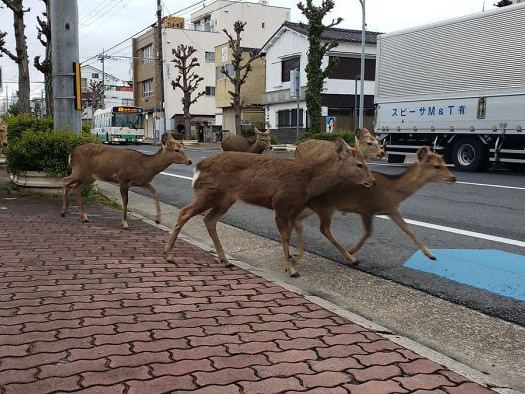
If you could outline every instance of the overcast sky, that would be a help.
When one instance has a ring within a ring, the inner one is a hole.
[[[79,16],[80,60],[83,61],[97,54],[104,48],[109,48],[156,21],[156,0],[78,0]],[[389,32],[482,11],[484,0],[366,0],[367,29],[380,32]],[[43,86],[37,82],[43,81],[43,75],[32,66],[34,56],[44,54],[44,49],[37,40],[36,25],[36,18],[44,9],[42,0],[24,0],[24,6],[32,9],[26,16],[28,47],[30,59],[32,96],[39,96]],[[335,0],[336,6],[329,18],[343,17],[340,27],[357,29],[361,29],[361,8],[359,0]],[[120,78],[131,80],[130,62],[125,56],[131,56],[131,41],[129,40],[109,53],[122,57],[106,61],[106,71]],[[0,9],[0,30],[9,32],[6,38],[8,50],[15,51],[11,10]],[[16,65],[5,54],[0,60],[3,71],[3,81],[16,82],[18,73]],[[164,14],[173,13],[199,2],[198,0],[163,0]],[[296,6],[298,0],[269,0],[270,5],[282,6],[291,8],[291,21],[301,21],[301,16]],[[16,83],[4,84],[3,97],[6,93],[6,84],[11,93],[17,88]],[[484,9],[491,9],[495,0],[486,0]],[[94,60],[91,65],[100,68],[100,62]],[[313,0],[317,5],[322,0]],[[207,0],[206,4],[210,3],[214,0]],[[186,12],[182,16],[190,16]],[[193,7],[190,11],[198,9]]]

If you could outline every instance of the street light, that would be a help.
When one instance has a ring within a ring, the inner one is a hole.
[[[362,22],[361,45],[360,73],[360,87],[359,110],[359,128],[362,129],[363,127],[364,102],[364,86],[365,64],[365,34],[366,30],[365,15],[365,0],[359,0],[362,7]]]

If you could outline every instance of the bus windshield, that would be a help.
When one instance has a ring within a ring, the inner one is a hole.
[[[115,127],[127,127],[133,129],[143,129],[143,115],[139,113],[120,113],[116,112],[118,113],[113,113],[112,126]]]

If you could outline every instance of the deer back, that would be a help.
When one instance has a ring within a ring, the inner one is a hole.
[[[164,134],[162,140],[162,145],[158,152],[152,155],[147,155],[134,150],[123,150],[100,144],[84,144],[74,149],[70,156],[70,164],[74,175],[79,178],[93,178],[113,183],[126,182],[133,186],[141,186],[150,183],[154,176],[172,164],[191,164],[183,149],[182,145],[171,137]]]
[[[214,157],[202,160],[197,166],[194,181],[194,188],[197,196],[202,195],[214,194],[222,197],[227,196],[234,201],[239,199],[252,204],[272,208],[272,202],[280,195],[291,203],[303,204],[310,198],[347,183],[372,185],[374,181],[362,157],[351,148],[342,142],[346,148],[339,151],[337,155],[329,155],[310,162],[256,155],[238,152],[225,152]]]
[[[221,141],[221,144],[223,151],[247,152],[251,146],[255,143],[242,136],[236,135],[231,135]]]
[[[8,127],[7,125],[3,120],[1,124],[0,122],[0,148],[5,147],[7,147],[8,143]]]

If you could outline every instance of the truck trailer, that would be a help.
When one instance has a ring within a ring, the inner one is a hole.
[[[488,169],[493,162],[504,163],[510,168],[525,166],[525,4],[519,4],[378,36],[376,71],[375,100],[376,110],[374,124],[376,135],[382,142],[391,163],[403,162],[407,154],[415,153],[420,146],[429,146],[443,155],[446,161],[463,171],[480,171]]]

